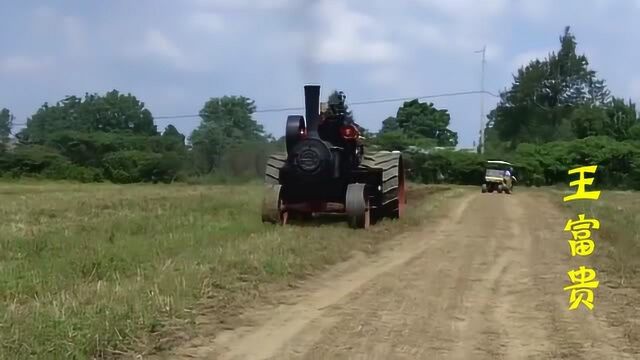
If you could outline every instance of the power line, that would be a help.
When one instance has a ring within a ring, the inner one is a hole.
[[[354,106],[374,104],[395,102],[413,100],[418,100],[443,97],[448,97],[478,94],[487,94],[497,98],[499,96],[488,91],[463,91],[461,92],[456,92],[417,96],[396,98],[392,98],[368,100],[352,102],[347,103],[350,106]],[[296,111],[300,111],[304,110],[304,107],[283,107],[279,108],[274,108],[258,109],[253,113],[268,113],[275,112]],[[179,115],[165,115],[153,116],[154,119],[171,119],[192,118],[196,118],[202,116],[199,114],[181,114]],[[27,123],[14,123],[13,126],[25,126]]]
[[[385,103],[403,101],[418,99],[419,100],[431,98],[446,97],[458,96],[476,94],[487,94],[498,98],[499,96],[487,91],[465,91],[463,92],[456,92],[430,95],[396,98],[392,98],[369,100],[353,102],[348,103],[349,106],[367,105],[372,104]],[[295,111],[304,110],[304,107],[285,107],[279,108],[258,109],[254,113],[282,112],[287,111]],[[174,115],[154,116],[155,119],[165,119],[188,118],[199,117],[200,115],[192,114],[194,115]]]
[[[498,97],[498,96],[486,91],[464,91],[466,92],[442,93],[444,94],[429,95],[414,97],[409,97],[389,99],[373,100],[356,102],[352,102],[348,105],[359,105],[379,103],[392,102],[411,100],[415,99],[419,100],[423,99],[443,97],[459,96],[463,95],[480,94],[485,93],[494,96]]]

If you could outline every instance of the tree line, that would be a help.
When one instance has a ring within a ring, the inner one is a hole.
[[[568,26],[560,37],[559,49],[543,59],[534,59],[517,70],[510,87],[500,92],[500,101],[487,117],[484,154],[454,150],[458,143],[458,134],[449,129],[451,119],[447,110],[416,100],[404,102],[394,116],[383,119],[381,130],[374,134],[360,127],[369,149],[399,150],[405,152],[410,175],[415,181],[478,184],[483,180],[485,159],[501,159],[515,163],[519,179],[530,185],[548,185],[567,181],[567,170],[578,165],[599,164],[598,183],[602,186],[640,188],[640,125],[634,103],[611,95],[604,82],[590,66],[586,55],[576,53],[577,41]],[[105,94],[87,94],[83,97],[71,96],[53,105],[45,103],[27,120],[26,127],[10,138],[14,118],[8,109],[0,110],[0,177],[37,177],[83,181],[109,181],[119,183],[250,179],[263,175],[267,153],[284,150],[284,140],[265,133],[264,128],[252,117],[256,109],[254,100],[241,96],[226,96],[208,99],[199,112],[201,123],[187,137],[171,125],[160,131],[156,127],[151,111],[135,96],[114,90]]]
[[[254,174],[261,160],[256,154],[264,153],[272,140],[250,115],[256,110],[252,100],[242,97],[231,97],[213,98],[206,102],[200,112],[201,122],[188,139],[171,124],[160,132],[155,124],[152,114],[145,104],[132,95],[113,90],[103,95],[87,94],[83,97],[70,96],[54,105],[45,103],[27,120],[26,127],[17,133],[14,140],[10,138],[11,124],[14,118],[6,108],[0,112],[0,175],[4,177],[33,177],[75,180],[85,182],[108,181],[120,183],[180,181],[205,175],[219,174],[227,170],[237,177]],[[253,159],[242,159],[240,170],[237,156],[256,155]],[[255,165],[247,170],[245,166],[253,161]],[[238,149],[252,149],[239,154]]]
[[[527,183],[537,185],[547,185],[569,182],[567,171],[573,167],[585,165],[598,165],[597,182],[600,186],[640,189],[640,124],[636,107],[634,103],[612,95],[606,86],[605,81],[597,76],[597,72],[591,68],[586,55],[576,53],[577,41],[568,26],[560,37],[559,51],[550,53],[544,60],[536,59],[519,69],[510,88],[501,92],[499,104],[488,116],[486,132],[486,156],[503,157],[519,165]]]
[[[82,97],[70,96],[54,104],[45,103],[27,120],[26,126],[11,138],[13,116],[7,108],[0,111],[0,176],[7,178],[29,177],[72,180],[86,182],[110,181],[116,183],[156,182],[251,179],[263,174],[267,154],[284,149],[284,140],[265,133],[264,129],[252,116],[256,109],[254,101],[242,96],[224,96],[207,100],[199,113],[201,120],[197,128],[187,137],[171,125],[160,131],[155,124],[151,111],[135,96],[114,90],[103,94],[86,94]],[[432,105],[415,101],[406,103],[399,109],[397,119],[386,121],[381,136],[376,137],[365,129],[359,128],[369,141],[376,139],[384,148],[395,148],[404,144],[446,144],[455,147],[458,135],[446,129],[449,124],[449,116],[446,110],[437,110]],[[329,96],[338,96],[336,91]]]
[[[538,186],[569,182],[568,170],[579,166],[598,165],[596,180],[598,186],[632,189],[640,189],[640,124],[635,104],[629,100],[613,96],[607,88],[606,84],[591,67],[586,54],[578,54],[576,38],[567,26],[559,39],[559,50],[550,53],[545,59],[534,59],[517,70],[510,87],[500,92],[500,99],[496,107],[488,113],[485,131],[485,154],[480,154],[481,143],[475,153],[443,150],[409,152],[413,178],[427,183],[439,181],[462,184],[478,184],[483,181],[484,171],[483,163],[487,160],[505,160],[514,163],[521,183]],[[418,144],[422,149],[427,145],[409,141],[404,137],[393,140],[396,149]],[[396,125],[396,119],[391,118],[384,121],[391,134]],[[390,140],[397,135],[391,135],[386,138]]]

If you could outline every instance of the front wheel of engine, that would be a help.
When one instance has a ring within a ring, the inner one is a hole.
[[[345,211],[348,218],[349,226],[352,228],[356,228],[365,229],[369,227],[370,223],[370,208],[367,196],[366,197],[365,185],[357,183],[348,185],[345,200]]]

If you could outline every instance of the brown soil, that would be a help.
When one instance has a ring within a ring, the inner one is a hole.
[[[634,359],[640,346],[625,335],[624,327],[611,327],[600,309],[615,306],[611,290],[602,284],[596,291],[595,309],[591,312],[582,307],[575,311],[568,311],[569,294],[562,289],[568,284],[567,270],[588,264],[588,258],[572,259],[563,230],[567,216],[551,201],[539,193],[522,191],[514,194],[481,194],[479,189],[453,201],[442,218],[429,221],[418,231],[404,234],[389,242],[386,249],[373,257],[356,257],[305,283],[301,287],[278,294],[279,304],[250,311],[244,315],[242,323],[250,325],[219,333],[215,339],[198,339],[168,354],[168,358],[237,359],[580,359]]]

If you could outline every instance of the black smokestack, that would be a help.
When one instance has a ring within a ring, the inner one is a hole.
[[[318,137],[318,127],[320,119],[319,111],[320,103],[320,85],[304,85],[305,97],[305,109],[306,113],[305,117],[307,130],[309,136]]]

